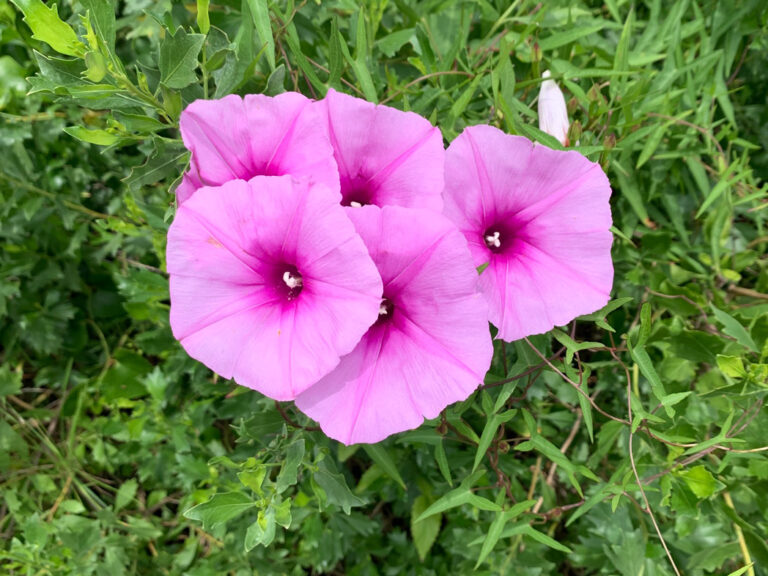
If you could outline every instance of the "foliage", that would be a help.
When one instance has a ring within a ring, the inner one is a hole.
[[[765,209],[768,109],[765,96],[768,11],[761,0],[587,1],[334,0],[325,2],[61,0],[56,8],[36,0],[0,0],[0,314],[0,486],[0,565],[7,574],[373,574],[508,573],[521,574],[768,574],[768,462],[765,457],[768,321]],[[280,405],[223,380],[188,358],[170,334],[164,255],[165,232],[174,212],[172,190],[188,159],[176,129],[180,110],[192,99],[238,93],[296,90],[320,98],[329,87],[420,113],[439,125],[449,142],[467,125],[486,122],[557,148],[557,141],[536,129],[536,95],[543,70],[549,69],[570,98],[571,142],[606,168],[613,184],[615,299],[608,307],[551,333],[510,344],[496,343],[497,354],[483,389],[434,420],[376,446],[342,446],[325,438],[289,404]]]

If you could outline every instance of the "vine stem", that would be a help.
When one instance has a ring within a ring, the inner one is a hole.
[[[668,559],[676,575],[682,576],[666,543],[649,502],[645,491],[643,487],[643,483],[639,475],[634,457],[633,443],[634,435],[630,426],[629,435],[629,441],[628,443],[630,463],[640,492],[644,502],[646,510],[665,551]],[[627,382],[627,404],[629,419],[632,420],[632,391],[631,389],[632,381],[628,371],[625,366]]]

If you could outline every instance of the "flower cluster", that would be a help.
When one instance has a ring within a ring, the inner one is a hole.
[[[183,113],[180,124],[183,141],[192,154],[190,166],[177,190],[178,211],[169,232],[167,252],[173,333],[188,353],[218,373],[277,400],[292,400],[330,436],[346,444],[371,443],[435,417],[449,404],[467,398],[483,380],[494,354],[488,320],[498,329],[497,337],[508,341],[543,332],[606,304],[612,282],[609,183],[601,168],[574,151],[554,151],[486,125],[468,128],[445,150],[441,132],[420,115],[374,104],[330,90],[322,101],[312,101],[299,94],[229,96],[221,100],[192,102]]]

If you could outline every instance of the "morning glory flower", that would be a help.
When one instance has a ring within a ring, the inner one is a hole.
[[[338,174],[331,147],[321,121],[319,112],[304,95],[293,92],[287,92],[274,97],[256,94],[244,96],[230,95],[218,100],[195,100],[181,114],[180,129],[184,144],[191,152],[190,168],[176,191],[178,202],[182,203],[202,186],[217,186],[234,179],[246,180],[258,175],[291,175],[298,178],[306,177],[338,190]]]
[[[565,99],[563,93],[555,81],[549,79],[551,75],[549,69],[542,74],[544,80],[541,84],[538,102],[539,129],[554,137],[564,146],[568,146],[568,139],[569,121]]]
[[[171,325],[174,335],[190,355],[221,375],[278,400],[290,400],[334,369],[343,355],[350,353],[379,316],[382,294],[382,281],[366,248],[339,202],[338,193],[305,180],[259,176],[248,181],[232,180],[219,187],[203,187],[180,206],[168,233],[167,266],[170,277]]]
[[[341,186],[342,204],[357,207],[371,204],[379,206],[392,205],[429,209],[440,212],[442,208],[442,191],[444,183],[444,150],[441,132],[424,118],[412,112],[404,112],[387,106],[377,105],[330,89],[325,98],[315,105],[322,114],[338,167]]]
[[[384,285],[383,297],[378,308],[378,319],[351,353],[344,357],[335,370],[297,397],[296,404],[299,409],[318,422],[327,435],[345,444],[377,442],[394,433],[418,427],[425,418],[435,418],[448,404],[466,399],[482,381],[490,365],[493,350],[487,322],[487,307],[476,289],[478,277],[463,236],[447,219],[436,213],[407,208],[369,206],[347,210],[380,272]]]
[[[461,229],[468,243],[476,266],[488,265],[481,273],[479,287],[489,304],[489,321],[499,329],[498,338],[511,341],[565,324],[577,316],[593,312],[607,304],[612,283],[610,183],[600,167],[575,151],[556,151],[533,143],[522,137],[508,135],[491,126],[475,126],[466,129],[448,148],[446,158],[445,214]]]

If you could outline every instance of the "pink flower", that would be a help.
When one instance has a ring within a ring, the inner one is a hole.
[[[565,99],[561,90],[555,81],[549,79],[551,74],[548,69],[541,75],[544,79],[541,85],[538,103],[539,129],[554,137],[564,146],[568,146],[568,139],[569,121]]]
[[[248,181],[234,180],[214,188],[202,188],[180,206],[168,235],[167,265],[170,276],[171,322],[172,332],[189,354],[223,376],[278,400],[291,399],[334,369],[343,355],[351,352],[370,326],[377,320],[382,292],[382,282],[367,250],[338,201],[338,195],[324,187],[288,177],[261,177]]]
[[[448,148],[446,162],[445,214],[463,231],[477,266],[489,264],[480,277],[480,289],[489,304],[489,320],[499,329],[498,338],[509,341],[548,331],[554,326],[564,325],[577,316],[593,312],[607,303],[612,283],[610,185],[600,166],[574,151],[555,151],[517,136],[510,136],[491,126],[475,126],[466,129]]]
[[[248,95],[243,98],[233,94],[219,100],[198,100],[190,104],[181,114],[180,129],[185,146],[191,151],[190,168],[176,192],[179,203],[183,203],[197,189],[203,186],[217,186],[234,179],[247,179],[259,175],[291,175],[297,177],[308,177],[333,189],[338,189],[338,174],[331,147],[321,121],[319,112],[306,97],[298,93],[289,92],[273,97],[258,95]]]
[[[442,191],[444,183],[444,148],[440,130],[419,115],[372,103],[331,90],[316,105],[325,117],[328,133],[338,166],[343,204],[348,206],[375,205],[379,206],[392,205],[421,208],[437,211],[442,211]]]
[[[377,320],[351,354],[344,357],[334,371],[297,397],[296,406],[318,422],[327,435],[346,444],[378,442],[391,434],[419,426],[425,418],[434,418],[449,404],[467,398],[482,381],[490,363],[493,349],[486,320],[486,305],[476,290],[477,275],[463,237],[450,222],[436,213],[398,207],[347,209],[380,272],[385,287]]]

